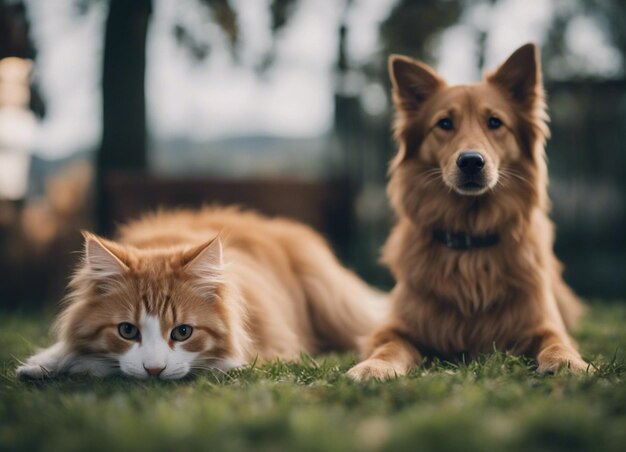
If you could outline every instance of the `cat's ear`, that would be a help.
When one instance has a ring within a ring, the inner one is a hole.
[[[129,269],[127,262],[128,258],[124,250],[113,242],[106,240],[88,232],[83,231],[85,242],[84,250],[85,262],[92,276],[98,279],[121,275]]]
[[[205,282],[217,281],[221,280],[221,275],[223,267],[223,248],[221,239],[218,236],[185,252],[182,257],[182,265],[187,272],[201,279]]]

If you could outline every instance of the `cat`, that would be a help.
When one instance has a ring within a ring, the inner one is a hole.
[[[356,350],[359,338],[370,333],[384,317],[387,310],[385,296],[364,283],[352,272],[341,265],[321,236],[308,227],[287,219],[271,218],[235,208],[208,207],[198,211],[183,210],[154,212],[119,229],[117,242],[86,233],[83,259],[70,283],[66,304],[56,322],[58,342],[28,359],[16,372],[21,379],[39,379],[66,374],[89,374],[100,378],[120,373],[135,378],[177,379],[207,369],[226,371],[258,360],[296,360],[302,353],[313,354],[327,350]]]

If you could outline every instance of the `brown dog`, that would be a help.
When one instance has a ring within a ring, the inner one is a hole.
[[[395,136],[400,149],[391,164],[388,192],[398,220],[384,248],[383,260],[390,268],[397,282],[393,292],[393,309],[387,324],[370,337],[365,360],[348,372],[353,379],[384,378],[406,374],[427,355],[451,359],[499,350],[536,357],[539,371],[555,371],[563,365],[580,372],[589,369],[565,328],[573,326],[583,307],[561,277],[561,265],[553,253],[554,228],[548,217],[547,172],[543,147],[548,135],[542,79],[537,51],[534,45],[528,44],[515,51],[504,64],[478,84],[450,86],[428,66],[407,57],[391,55],[390,70],[396,109]]]

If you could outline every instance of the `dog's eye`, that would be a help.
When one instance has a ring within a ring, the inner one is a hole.
[[[447,130],[452,130],[453,128],[453,123],[451,119],[449,118],[444,118],[440,120],[439,120],[437,124],[437,125],[440,129]]]
[[[502,122],[499,118],[492,116],[488,118],[488,123],[487,121],[488,128],[494,130],[500,128],[502,124]]]

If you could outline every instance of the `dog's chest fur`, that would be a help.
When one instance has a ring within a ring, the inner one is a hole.
[[[538,270],[542,266],[539,257],[531,248],[519,248],[506,237],[496,246],[482,249],[454,250],[433,241],[427,231],[417,235],[414,228],[403,227],[400,223],[391,238],[407,244],[404,248],[393,247],[399,252],[395,255],[386,257],[401,287],[402,294],[396,299],[396,309],[401,311],[401,318],[407,319],[407,326],[421,350],[429,354],[451,356],[466,353],[471,356],[491,352],[495,349],[511,351],[517,353],[527,353],[532,345],[527,333],[536,319],[537,310],[532,295],[541,282]]]

